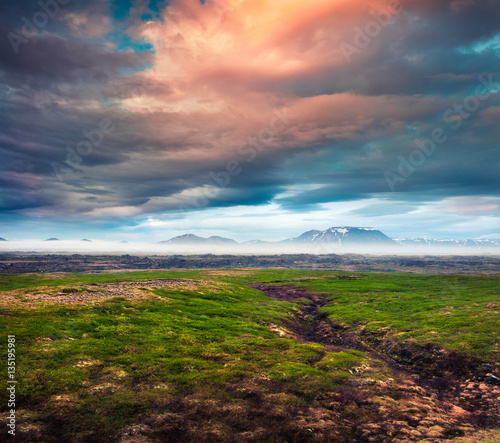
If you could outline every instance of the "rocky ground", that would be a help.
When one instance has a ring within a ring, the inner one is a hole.
[[[66,286],[56,287],[40,287],[28,290],[24,289],[20,290],[3,291],[0,300],[0,306],[7,308],[21,307],[31,309],[44,305],[49,305],[62,304],[67,305],[84,304],[100,302],[111,298],[118,297],[129,299],[149,299],[152,295],[150,290],[164,288],[184,290],[195,290],[199,287],[200,283],[192,280],[182,279],[157,279],[153,280],[145,280],[138,282],[127,282],[92,285]]]

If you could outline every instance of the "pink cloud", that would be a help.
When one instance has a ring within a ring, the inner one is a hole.
[[[152,42],[156,52],[154,71],[158,76],[173,78],[181,77],[191,85],[224,91],[228,88],[242,90],[269,87],[279,82],[299,77],[326,68],[343,67],[348,63],[339,45],[347,38],[352,37],[354,26],[361,26],[373,19],[369,11],[387,9],[387,0],[356,2],[341,0],[334,1],[316,0],[309,2],[284,0],[266,1],[230,1],[230,8],[225,9],[219,1],[207,2],[203,5],[198,0],[174,1],[164,11],[163,20],[136,25],[130,32]]]
[[[218,143],[218,153],[267,125],[276,108],[289,107],[297,117],[287,131],[289,144],[313,143],[318,140],[346,138],[352,137],[383,117],[388,128],[402,118],[415,118],[424,108],[431,109],[429,99],[418,98],[364,97],[346,93],[305,98],[278,92],[280,84],[338,68],[346,67],[348,63],[340,47],[341,43],[352,34],[352,28],[373,19],[369,12],[387,10],[387,0],[353,2],[349,0],[315,0],[306,3],[298,0],[233,0],[225,3],[219,0],[201,3],[197,0],[175,0],[164,10],[162,19],[134,25],[129,31],[134,37],[146,39],[152,43],[155,53],[152,68],[143,76],[158,85],[163,85],[163,89],[125,100],[124,104],[135,112],[146,113],[154,120],[169,117],[163,129],[173,120],[177,121],[174,133],[184,126],[179,120],[187,121],[190,128],[194,120],[199,131],[205,134],[208,126],[215,132],[228,132]],[[378,50],[375,44],[365,51]]]

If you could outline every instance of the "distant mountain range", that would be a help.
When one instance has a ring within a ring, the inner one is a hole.
[[[246,245],[250,246],[287,244],[300,246],[307,245],[327,244],[338,246],[363,246],[367,245],[372,246],[397,246],[442,247],[496,247],[500,246],[500,238],[484,239],[455,240],[451,239],[402,238],[392,239],[377,229],[369,227],[332,227],[323,231],[317,230],[312,230],[305,232],[297,237],[287,239],[280,242],[270,242],[259,240],[255,240],[239,243],[232,239],[216,236],[205,238],[190,234],[181,235],[158,243],[163,244],[190,245]]]
[[[362,244],[390,244],[395,245],[395,242],[380,231],[373,228],[340,227],[330,228],[324,231],[312,230],[304,233],[298,237],[284,240],[280,242],[267,242],[259,240],[255,240],[242,243],[248,245],[294,244],[298,245],[324,243],[334,243],[338,245]],[[235,240],[218,236],[214,236],[207,238],[200,237],[193,234],[186,234],[169,239],[158,243],[161,244],[192,245],[234,245],[238,244]]]
[[[305,232],[299,236],[276,242],[255,240],[239,243],[232,239],[219,236],[213,236],[206,238],[191,234],[186,234],[174,237],[168,240],[158,242],[158,244],[193,247],[200,246],[210,247],[215,246],[219,248],[224,247],[231,249],[235,247],[246,246],[253,250],[261,246],[279,250],[280,246],[284,246],[286,250],[310,250],[309,245],[317,250],[317,246],[328,245],[334,250],[344,247],[376,247],[397,248],[401,246],[421,249],[426,248],[500,248],[500,237],[462,240],[448,239],[408,238],[398,238],[392,239],[377,229],[369,227],[355,227],[345,226],[343,227],[332,227],[325,230],[312,230]],[[58,242],[59,238],[48,238],[44,242]],[[91,240],[84,238],[81,242],[91,242]],[[0,241],[8,241],[0,237]],[[123,245],[129,242],[121,241]]]
[[[406,246],[435,247],[496,247],[500,246],[500,238],[480,239],[455,240],[453,239],[439,239],[417,238],[398,238],[394,240],[399,244]]]

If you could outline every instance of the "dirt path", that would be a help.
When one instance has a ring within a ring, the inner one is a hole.
[[[311,302],[305,305],[299,314],[289,326],[300,341],[318,343],[323,345],[329,350],[335,351],[356,350],[366,352],[375,358],[382,360],[394,370],[403,370],[410,371],[411,369],[400,363],[384,353],[379,351],[366,341],[352,333],[342,326],[335,323],[319,310],[327,303],[328,295],[311,293],[304,289],[298,288],[291,288],[272,285],[256,285],[252,287],[264,292],[271,297],[281,300],[288,301],[296,301],[299,299],[306,299]]]
[[[310,300],[287,326],[294,334],[299,341],[319,343],[331,351],[361,350],[365,352],[375,361],[382,361],[389,369],[395,381],[393,385],[384,390],[388,397],[398,390],[414,390],[419,393],[411,401],[419,404],[422,411],[429,405],[434,405],[433,419],[429,420],[429,414],[424,414],[420,417],[414,416],[415,420],[429,425],[460,430],[453,435],[441,435],[441,438],[454,436],[467,435],[467,427],[471,426],[477,431],[482,428],[500,428],[500,386],[496,385],[490,375],[499,375],[500,365],[490,365],[453,353],[448,353],[443,350],[436,351],[434,346],[420,347],[408,343],[384,340],[366,335],[361,336],[354,331],[337,324],[319,310],[327,303],[329,295],[310,293],[304,289],[273,285],[256,285],[252,288],[262,291],[271,297],[281,300],[295,302],[300,299]],[[429,438],[422,427],[417,427],[421,435]],[[411,438],[405,441],[420,441]]]

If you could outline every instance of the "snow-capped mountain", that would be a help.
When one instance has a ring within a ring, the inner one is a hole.
[[[298,237],[285,240],[285,242],[290,243],[335,243],[339,245],[356,244],[363,245],[386,244],[395,244],[393,240],[378,230],[374,228],[346,227],[333,227],[323,231],[313,230],[304,233]]]
[[[483,246],[487,247],[496,246],[500,246],[500,238],[484,238],[482,239],[469,239],[465,241],[465,246],[472,246],[479,247]]]
[[[500,239],[496,238],[480,239],[454,240],[456,239],[440,239],[418,238],[396,238],[395,242],[401,245],[406,246],[435,247],[496,247],[500,246]]]

